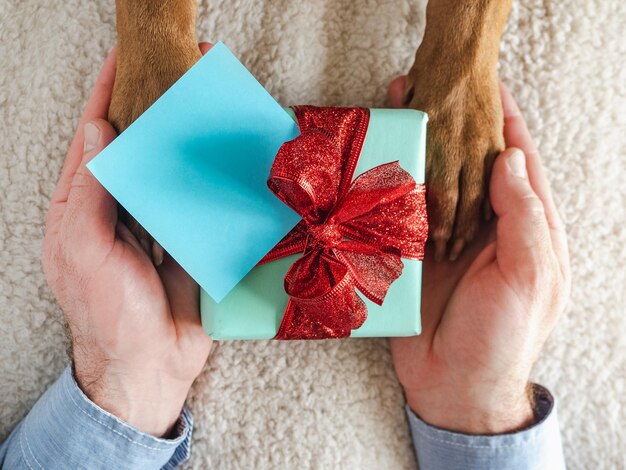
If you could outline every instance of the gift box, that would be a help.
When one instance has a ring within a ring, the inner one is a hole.
[[[421,260],[427,232],[424,179],[426,114],[412,110],[310,107],[282,108],[221,42],[216,45],[123,133],[87,165],[109,192],[201,286],[201,319],[206,332],[215,339],[305,339],[415,335],[420,333]]]
[[[289,269],[302,254],[294,254],[255,266],[218,304],[205,292],[201,291],[201,308],[202,322],[206,331],[212,338],[220,340],[245,339],[269,339],[277,337],[289,298],[284,285],[284,279]],[[418,111],[402,109],[370,109],[369,121],[354,174],[358,176],[374,168],[397,160],[402,168],[408,172],[418,184],[424,184],[425,154],[425,142],[427,115]],[[362,325],[349,334],[353,337],[394,337],[418,335],[421,331],[420,313],[421,289],[421,261],[417,259],[403,259],[402,274],[390,286],[383,303],[379,305],[362,294],[358,294],[367,307],[367,317]],[[420,230],[425,239],[427,229],[424,212]],[[287,109],[294,120],[293,110]]]

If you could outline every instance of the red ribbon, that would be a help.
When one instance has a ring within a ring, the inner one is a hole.
[[[402,273],[403,265],[401,258],[423,259],[424,245],[428,232],[424,185],[418,185],[410,174],[401,168],[397,161],[381,165],[365,172],[352,181],[369,122],[369,110],[365,108],[337,108],[302,106],[293,108],[302,134],[281,146],[271,169],[268,186],[282,201],[300,214],[303,220],[264,257],[261,263],[302,252],[303,256],[293,263],[285,277],[285,289],[290,298],[276,339],[317,339],[347,337],[353,329],[360,328],[367,316],[367,308],[355,289],[380,306],[390,286]]]

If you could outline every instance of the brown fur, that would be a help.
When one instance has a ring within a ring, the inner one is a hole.
[[[124,130],[151,105],[181,76],[198,61],[201,56],[195,32],[197,9],[196,0],[116,0],[116,7],[118,38],[117,65],[116,76],[108,118],[119,133]],[[130,216],[126,211],[122,210],[120,215],[157,266],[163,259],[163,250],[150,236],[137,221]]]
[[[431,236],[436,242],[438,256],[443,255],[450,240],[451,257],[455,258],[477,232],[482,206],[489,212],[486,195],[488,178],[494,158],[504,147],[502,136],[503,122],[496,71],[500,37],[513,0],[430,0],[427,9],[427,22],[424,38],[408,76],[407,105],[427,112],[430,116],[428,139],[427,176]],[[118,65],[109,118],[120,133],[128,126],[200,58],[195,32],[197,9],[196,0],[116,0],[118,37]],[[125,220],[157,265],[162,259],[162,250],[129,214],[122,214]]]
[[[429,219],[431,227],[431,237],[435,242],[438,256],[445,254],[447,241],[451,241],[451,258],[456,258],[466,243],[474,237],[479,226],[481,211],[490,215],[487,194],[487,184],[494,158],[504,147],[502,134],[503,119],[497,75],[497,66],[500,38],[511,7],[511,0],[430,0],[427,9],[427,20],[425,34],[408,77],[407,103],[410,107],[426,111],[430,118],[427,140],[427,173]]]

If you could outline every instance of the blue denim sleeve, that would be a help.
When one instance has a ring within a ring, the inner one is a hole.
[[[193,425],[192,417],[188,410],[184,409],[171,439],[157,438],[137,430],[94,404],[79,388],[73,376],[71,366],[68,366],[57,381],[48,389],[0,447],[0,468],[15,469],[143,469],[176,468],[189,458],[191,436]]]
[[[444,469],[449,470],[490,470],[536,470],[558,470],[565,469],[565,465],[555,403],[549,391],[539,385],[534,385],[536,422],[533,426],[516,433],[497,435],[469,435],[447,431],[427,424],[415,415],[407,405],[406,409],[420,470]]]

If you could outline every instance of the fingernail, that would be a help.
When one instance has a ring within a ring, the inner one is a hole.
[[[524,153],[520,150],[515,150],[507,159],[507,164],[511,172],[515,175],[519,177],[526,178],[527,176],[526,163],[526,159]]]
[[[84,154],[92,150],[97,146],[99,139],[100,135],[100,131],[98,127],[89,121],[84,127]]]

